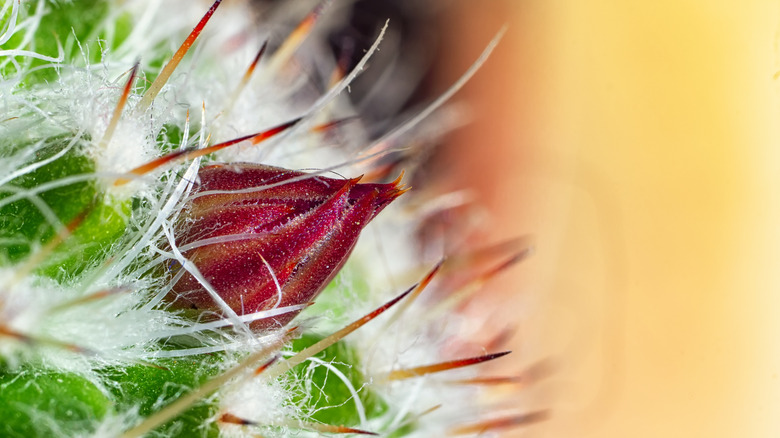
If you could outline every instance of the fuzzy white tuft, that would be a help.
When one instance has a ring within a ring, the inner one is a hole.
[[[46,224],[66,242],[72,231],[40,197],[45,191],[83,181],[96,185],[96,201],[114,209],[126,223],[125,233],[110,244],[105,258],[89,261],[83,270],[58,282],[39,273],[35,257],[49,257],[58,249],[33,241],[30,267],[0,267],[0,356],[10,369],[35,366],[84,376],[107,395],[114,388],[101,371],[152,365],[159,360],[199,360],[212,354],[223,359],[201,389],[213,383],[216,391],[206,391],[162,417],[144,420],[136,405],[111,413],[92,426],[92,436],[140,435],[205,400],[216,410],[201,426],[206,429],[227,413],[247,422],[243,425],[221,421],[221,436],[299,436],[319,436],[314,399],[328,400],[329,395],[311,375],[322,370],[351,397],[341,405],[357,413],[360,429],[389,432],[409,426],[408,437],[444,436],[454,423],[481,418],[479,390],[429,375],[395,382],[386,378],[391,370],[445,361],[445,351],[471,323],[424,296],[390,321],[387,315],[360,328],[345,342],[359,354],[359,361],[342,364],[312,356],[299,365],[303,375],[247,376],[247,371],[278,352],[284,332],[252,333],[248,324],[259,319],[302,310],[307,303],[240,316],[226,304],[176,243],[176,229],[203,160],[256,162],[312,171],[312,175],[336,172],[350,176],[370,171],[379,158],[405,149],[418,124],[437,110],[473,75],[498,41],[498,36],[463,78],[429,106],[372,143],[360,123],[346,123],[335,137],[311,131],[319,124],[354,116],[356,112],[344,94],[378,49],[387,24],[354,70],[325,90],[310,81],[306,68],[324,68],[318,76],[329,77],[335,62],[324,54],[314,32],[288,60],[262,59],[249,83],[242,84],[242,76],[264,40],[281,41],[279,27],[261,31],[244,3],[224,5],[148,109],[139,104],[149,79],[140,73],[124,104],[119,104],[133,65],[152,75],[150,63],[168,57],[211,2],[147,0],[112,2],[107,16],[92,33],[104,37],[101,62],[91,65],[93,46],[75,40],[76,56],[61,47],[58,53],[35,53],[33,42],[57,7],[39,0],[33,10],[11,0],[1,8],[0,45],[21,34],[21,44],[0,50],[0,68],[15,72],[0,81],[3,114],[0,118],[0,134],[26,148],[3,150],[0,165],[0,208],[27,199],[43,214]],[[387,208],[366,231],[346,268],[316,303],[299,317],[300,330],[326,335],[365,314],[417,279],[421,266],[410,207],[400,202]],[[174,161],[144,173],[127,173],[170,151],[193,149],[257,132],[301,116],[302,123],[260,145],[240,144],[207,158]],[[165,298],[185,270],[202,282],[222,311],[196,321],[168,309]],[[17,187],[13,182],[74,152],[93,160],[95,172],[71,175],[31,189]],[[58,80],[26,86],[24,82],[33,59],[56,64]],[[66,137],[66,145],[51,157],[35,160],[48,138]],[[361,397],[369,391],[382,398],[388,409],[373,417]],[[124,41],[112,45],[118,21],[135,23]],[[365,382],[355,385],[342,366],[359,371]],[[475,376],[474,368],[450,372],[446,378]],[[278,361],[283,362],[294,353],[286,350]],[[113,114],[122,115],[112,128]]]

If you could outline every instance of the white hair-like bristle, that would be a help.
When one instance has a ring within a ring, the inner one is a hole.
[[[313,86],[308,68],[322,68],[317,77],[329,78],[336,63],[323,49],[322,35],[312,33],[286,63],[262,57],[252,78],[242,84],[244,73],[265,41],[281,42],[278,26],[263,27],[246,2],[225,2],[148,108],[142,96],[154,77],[152,63],[167,60],[212,3],[207,1],[169,0],[109,1],[107,17],[98,23],[90,36],[106,38],[97,47],[81,40],[54,53],[36,53],[33,36],[46,32],[47,19],[60,6],[41,0],[27,4],[17,0],[6,0],[0,11],[0,71],[13,72],[0,79],[0,136],[27,146],[0,151],[0,208],[25,199],[40,209],[47,226],[56,232],[55,245],[31,241],[31,256],[18,264],[0,267],[0,364],[10,370],[38,367],[83,376],[108,397],[116,387],[104,375],[136,366],[163,367],[158,361],[187,361],[212,355],[221,359],[199,388],[182,389],[179,401],[192,389],[198,395],[167,412],[163,405],[155,415],[142,414],[139,406],[117,407],[78,436],[141,436],[206,399],[215,412],[202,426],[218,423],[221,436],[318,436],[331,425],[318,425],[307,399],[330,397],[309,376],[322,369],[352,397],[343,405],[355,410],[361,431],[391,432],[409,426],[405,437],[445,436],[455,423],[480,420],[484,407],[478,387],[452,384],[434,375],[401,380],[386,379],[391,370],[443,362],[445,347],[471,328],[471,320],[452,312],[438,312],[436,300],[423,296],[391,318],[386,314],[360,328],[343,341],[360,356],[356,363],[337,363],[311,356],[302,362],[302,378],[292,373],[267,376],[260,365],[274,356],[282,364],[294,354],[285,344],[303,332],[325,336],[360,318],[418,280],[424,269],[414,231],[419,224],[413,209],[401,201],[389,206],[369,225],[344,269],[313,306],[306,302],[241,316],[229,306],[177,244],[177,233],[203,161],[250,162],[311,171],[310,177],[369,173],[381,158],[406,149],[419,124],[436,111],[474,74],[500,39],[500,33],[462,78],[438,99],[372,142],[360,121],[339,126],[339,136],[330,137],[312,131],[317,125],[357,115],[348,97],[349,87],[371,63],[389,26],[381,27],[355,68],[333,84]],[[39,269],[74,232],[41,199],[43,191],[85,181],[95,186],[95,203],[112,209],[126,222],[126,231],[110,245],[104,258],[86,262],[80,271],[53,278]],[[166,298],[185,271],[200,281],[222,311],[195,318],[169,308]],[[245,141],[207,157],[174,160],[144,172],[136,169],[167,153],[200,148],[261,131],[301,117],[299,124],[256,146]],[[34,189],[17,188],[13,182],[70,153],[90,158],[95,172],[70,175]],[[293,330],[252,331],[257,321],[303,310]],[[388,406],[381,415],[370,416],[360,396],[370,390]],[[36,161],[48,138],[67,137],[66,146],[51,157]],[[56,80],[25,84],[30,71],[56,67]],[[125,24],[134,22],[124,42],[111,44],[121,22]],[[364,384],[354,385],[341,366],[354,367],[364,378]],[[463,368],[446,374],[450,379],[476,376],[476,368]],[[307,2],[307,7],[326,15],[330,2]],[[101,50],[99,62],[92,62],[92,50]],[[52,65],[31,67],[34,59]]]

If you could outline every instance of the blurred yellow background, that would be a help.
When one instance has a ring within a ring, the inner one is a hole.
[[[777,83],[780,6],[777,1],[712,1],[498,0],[489,2],[460,2],[460,11],[449,13],[446,24],[451,35],[442,80],[449,81],[463,71],[504,23],[510,27],[498,50],[460,96],[471,101],[477,118],[470,127],[457,133],[448,148],[462,184],[475,186],[482,200],[497,213],[491,225],[493,240],[528,233],[535,235],[535,256],[496,283],[494,302],[515,304],[496,317],[498,321],[518,320],[521,328],[513,341],[515,368],[549,354],[559,360],[555,375],[518,400],[524,406],[553,408],[550,421],[518,431],[516,436],[641,437],[780,437],[780,163],[779,107]]]

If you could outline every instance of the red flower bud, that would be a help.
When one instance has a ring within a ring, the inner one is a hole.
[[[340,270],[354,246],[362,229],[387,205],[405,191],[398,186],[398,181],[388,184],[358,184],[358,179],[334,179],[263,165],[241,163],[211,165],[200,170],[199,179],[178,229],[177,244],[185,257],[192,261],[221,298],[239,315],[280,307],[310,302]],[[168,298],[177,308],[219,311],[219,307],[200,283],[187,272],[176,283]],[[283,325],[294,317],[294,312],[273,318],[273,323]],[[267,320],[253,323],[252,328],[271,326]]]

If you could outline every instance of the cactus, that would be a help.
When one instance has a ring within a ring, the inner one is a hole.
[[[458,295],[432,297],[426,289],[467,289],[487,274],[453,275],[443,263],[423,263],[414,253],[415,203],[405,201],[400,181],[384,182],[397,167],[386,163],[409,144],[412,129],[456,90],[457,86],[410,121],[376,138],[369,138],[344,93],[379,46],[384,28],[355,70],[321,81],[339,66],[320,49],[315,29],[329,2],[319,2],[293,30],[257,21],[243,2],[205,3],[180,0],[6,0],[0,13],[0,168],[0,430],[4,436],[90,437],[295,436],[375,433],[393,437],[469,435],[544,419],[544,412],[495,415],[481,397],[473,365],[500,357],[503,353],[453,358],[441,347],[468,323],[452,314]],[[383,245],[392,249],[392,264],[376,253]],[[364,226],[374,230],[357,242]]]

